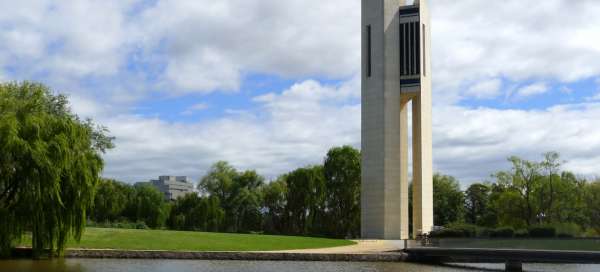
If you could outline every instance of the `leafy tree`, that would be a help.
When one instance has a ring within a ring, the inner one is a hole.
[[[237,175],[236,169],[224,161],[219,161],[213,165],[206,175],[203,177],[198,185],[198,189],[202,192],[210,195],[218,197],[221,203],[226,203],[229,199],[231,194],[234,181]]]
[[[288,233],[305,235],[314,232],[313,223],[315,223],[316,215],[318,215],[324,204],[325,189],[325,185],[322,166],[314,166],[312,167],[300,168],[286,175],[285,178],[288,187],[287,194],[286,213],[288,217]]]
[[[585,202],[587,205],[586,211],[589,218],[590,225],[596,232],[596,233],[600,234],[600,180],[586,185]]]
[[[263,203],[263,208],[265,212],[263,227],[266,233],[284,233],[287,220],[286,222],[286,205],[287,185],[284,178],[280,178],[262,187]]]
[[[142,221],[152,228],[158,228],[163,227],[169,215],[170,207],[164,198],[164,194],[150,184],[142,184],[144,183],[135,185],[135,191],[133,197],[129,203],[128,212],[129,218],[133,221]]]
[[[554,211],[556,211],[555,207],[558,181],[560,183],[561,176],[559,174],[561,163],[559,160],[561,156],[556,152],[548,152],[543,155],[545,159],[540,164],[540,170],[543,171],[539,195],[539,207],[541,214],[546,215],[540,220],[548,219],[550,222],[555,216]]]
[[[327,212],[330,225],[333,229],[332,234],[336,237],[358,237],[360,234],[360,217],[361,161],[360,152],[352,147],[348,146],[344,146],[330,149],[324,161],[324,173],[326,182],[327,194]]]
[[[264,178],[256,173],[255,171],[247,171],[238,174],[234,180],[233,193],[231,199],[232,215],[234,219],[235,225],[234,231],[238,232],[259,231],[262,225],[261,210],[262,196],[259,189],[264,182]]]
[[[218,198],[224,213],[224,223],[226,231],[237,232],[242,231],[259,230],[262,222],[260,209],[262,201],[259,188],[264,183],[264,178],[259,175],[254,171],[239,172],[233,167],[226,162],[221,161],[214,164],[206,175],[201,180],[198,187],[200,191]]]
[[[475,183],[470,185],[465,192],[465,218],[467,223],[490,227],[494,227],[496,224],[495,218],[496,216],[490,208],[490,197],[492,189],[490,184]]]
[[[463,219],[464,210],[464,197],[457,180],[453,177],[439,174],[435,174],[433,178],[433,190],[434,198],[433,202],[434,210],[434,224],[440,226],[441,226],[460,221]]]
[[[541,187],[541,175],[540,171],[541,167],[539,163],[533,162],[513,156],[508,159],[512,165],[512,171],[502,171],[495,174],[498,184],[506,189],[506,194],[512,194],[510,198],[504,197],[505,200],[510,199],[515,201],[509,206],[505,206],[505,208],[512,209],[516,207],[519,211],[519,217],[528,227],[536,223],[546,215],[539,212],[539,203],[536,195],[539,191]],[[503,209],[503,206],[497,206],[497,208]]]
[[[67,97],[60,95],[55,95],[43,84],[24,82],[0,84],[0,219],[0,252],[8,253],[12,241],[18,238],[26,231],[31,231],[34,254],[38,256],[45,250],[49,250],[50,254],[62,253],[67,239],[72,236],[79,241],[84,228],[86,219],[86,210],[92,205],[94,190],[103,166],[102,153],[113,146],[111,137],[106,136],[107,130],[94,124],[91,120],[81,120],[69,110]]]
[[[169,218],[167,222],[169,228],[179,230],[217,231],[219,230],[223,216],[223,212],[218,202],[218,198],[214,197],[201,197],[196,194],[186,194],[186,195],[175,200],[172,206]]]
[[[123,217],[123,213],[127,207],[130,198],[134,197],[134,189],[129,185],[113,180],[105,179],[101,179],[97,186],[94,198],[94,206],[91,208],[89,213],[91,218],[97,222],[101,222],[116,221],[122,217]]]

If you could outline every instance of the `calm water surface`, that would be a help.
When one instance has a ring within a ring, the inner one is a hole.
[[[40,261],[22,260],[0,260],[0,271],[11,271],[18,272],[33,271],[56,272],[114,272],[118,271],[139,272],[226,272],[234,271],[249,272],[290,272],[313,271],[323,272],[327,271],[374,272],[443,272],[478,271],[478,269],[468,269],[452,267],[444,267],[404,263],[352,263],[330,262],[270,262],[262,261],[258,262],[240,261],[199,261],[177,260],[143,260],[87,259],[67,259],[65,260]],[[525,265],[526,271],[558,271],[562,272],[581,271],[585,272],[600,271],[600,266],[594,265]],[[487,268],[503,268],[499,265],[486,265],[478,267]]]

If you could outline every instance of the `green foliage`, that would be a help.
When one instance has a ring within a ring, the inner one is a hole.
[[[169,215],[170,205],[165,201],[164,196],[157,188],[149,184],[139,184],[134,187],[134,194],[128,205],[129,217],[132,221],[142,221],[152,228],[158,228],[163,227]]]
[[[514,236],[516,238],[525,238],[529,237],[529,231],[525,229],[522,229],[515,231]]]
[[[312,166],[314,167],[300,168],[287,174],[284,178],[287,184],[287,201],[285,210],[288,217],[288,227],[287,232],[290,234],[305,235],[313,232],[313,225],[318,215],[324,206],[325,194],[325,183],[322,166]]]
[[[550,226],[533,226],[528,229],[529,237],[536,238],[551,238],[556,237],[556,230],[554,227]]]
[[[88,219],[87,226],[87,227],[106,228],[130,229],[150,229],[146,224],[145,222],[141,221],[136,222],[122,221],[116,221],[114,222],[110,221],[100,222],[96,222],[89,220]]]
[[[435,174],[433,178],[433,188],[434,224],[440,226],[441,226],[456,222],[462,221],[464,213],[464,195],[460,188],[457,180],[453,177],[439,174]]]
[[[219,201],[217,197],[201,197],[196,194],[188,194],[183,197],[178,198],[173,204],[168,221],[168,226],[170,229],[181,230],[212,231],[218,231],[224,217],[224,213],[220,206]]]
[[[489,184],[474,183],[468,187],[468,188],[465,192],[465,222],[482,226],[492,227],[496,225],[496,219],[497,215],[491,207],[490,198],[492,191],[492,186]]]
[[[334,237],[358,237],[360,234],[360,212],[361,168],[361,159],[359,151],[349,146],[330,149],[324,161],[324,173],[326,182],[327,196],[326,198],[327,208],[328,227],[332,228],[331,233]]]
[[[262,215],[260,211],[262,202],[262,197],[260,189],[264,182],[264,178],[253,171],[238,172],[237,170],[226,162],[221,161],[214,164],[206,175],[201,180],[198,187],[201,192],[216,197],[221,206],[224,218],[222,224],[215,217],[211,225],[219,223],[218,229],[231,232],[247,232],[260,230],[262,225]],[[220,211],[214,211],[220,213]]]
[[[111,222],[120,220],[123,216],[123,213],[127,206],[131,198],[135,197],[135,191],[131,186],[114,180],[101,179],[97,185],[94,200],[94,206],[89,212],[90,217],[96,222]]]
[[[92,205],[94,190],[103,166],[101,155],[105,150],[113,147],[111,137],[106,136],[106,129],[97,126],[90,120],[81,120],[68,109],[68,101],[65,96],[52,94],[48,88],[40,84],[25,82],[0,84],[0,214],[2,218],[0,225],[0,252],[7,253],[12,241],[19,238],[26,230],[32,233],[34,254],[38,256],[47,249],[51,254],[61,253],[69,236],[79,239],[85,226],[86,210]]]
[[[478,227],[474,225],[462,223],[450,223],[445,228],[438,230],[433,231],[430,233],[430,237],[435,238],[472,238],[477,236],[478,231]]]
[[[585,190],[584,199],[586,207],[585,210],[589,219],[590,227],[594,229],[596,233],[600,234],[600,181],[596,181],[585,186]]]
[[[492,238],[510,238],[514,237],[515,233],[514,229],[509,227],[504,227],[502,228],[497,228],[491,231],[490,230],[489,237]]]
[[[263,207],[265,211],[263,225],[264,232],[277,234],[285,232],[286,222],[287,185],[284,179],[281,178],[262,187],[261,189],[263,197]]]

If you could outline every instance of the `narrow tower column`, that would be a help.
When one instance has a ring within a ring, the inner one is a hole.
[[[418,1],[408,7],[404,0],[362,0],[362,109],[362,163],[361,230],[363,238],[388,239],[407,239],[409,235],[408,220],[408,118],[407,105],[412,99],[413,109],[413,215],[414,235],[429,232],[433,221],[431,182],[431,103],[429,65],[429,20],[426,6]]]
[[[362,48],[363,52],[362,99],[362,169],[361,230],[363,238],[394,239],[404,239],[408,237],[408,209],[402,202],[408,200],[400,197],[407,194],[408,169],[400,163],[408,158],[407,135],[407,112],[403,108],[400,90],[399,65],[400,58],[398,9],[406,2],[397,0],[362,0],[362,21],[363,31]],[[406,184],[401,184],[402,179]]]

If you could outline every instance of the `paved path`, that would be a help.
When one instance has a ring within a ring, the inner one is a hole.
[[[310,249],[291,250],[277,251],[274,252],[295,253],[308,253],[331,254],[340,254],[379,253],[394,251],[400,250],[399,245],[403,242],[397,241],[371,240],[354,240],[357,244],[348,246],[334,247],[330,248]]]

